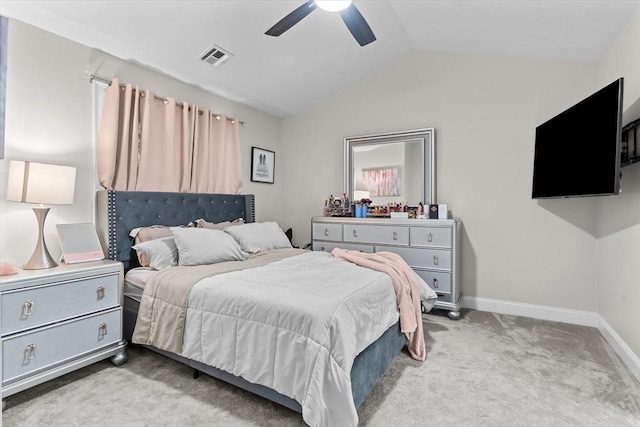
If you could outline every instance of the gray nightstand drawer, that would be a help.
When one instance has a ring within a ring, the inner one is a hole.
[[[2,293],[0,304],[1,310],[1,327],[2,336],[12,333],[40,326],[55,321],[63,320],[119,305],[118,284],[119,276],[114,274],[77,280],[57,282],[50,285],[45,285],[9,291]]]
[[[354,242],[388,244],[399,245],[409,245],[409,226],[375,225],[344,224],[344,241]]]
[[[313,223],[312,234],[313,232],[312,238],[315,240],[323,240],[342,241],[342,224]]]
[[[121,310],[118,308],[113,310],[99,313],[83,318],[55,324],[35,331],[19,334],[3,340],[2,345],[3,358],[2,362],[3,374],[3,386],[41,369],[51,368],[55,364],[102,347],[119,342],[121,338]]]
[[[410,237],[411,246],[438,247],[452,248],[452,229],[448,227],[411,226]]]

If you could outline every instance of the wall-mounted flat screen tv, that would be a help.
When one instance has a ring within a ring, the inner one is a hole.
[[[587,196],[614,195],[619,193],[620,177],[621,142],[623,87],[623,77],[615,81],[563,112],[540,125],[536,128],[533,176],[532,198],[553,198]]]

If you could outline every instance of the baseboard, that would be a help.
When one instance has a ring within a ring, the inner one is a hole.
[[[624,364],[628,367],[636,378],[640,381],[640,359],[606,321],[601,316],[598,328],[606,340],[622,360]]]
[[[484,298],[463,296],[462,307],[476,310],[541,319],[585,326],[596,327],[636,378],[640,381],[640,359],[614,330],[598,313],[529,304]]]
[[[600,317],[597,313],[559,308],[500,300],[463,296],[462,303],[462,307],[483,311],[541,319],[593,327],[598,327]]]

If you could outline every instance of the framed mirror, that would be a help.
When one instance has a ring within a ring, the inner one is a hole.
[[[345,156],[345,191],[351,200],[370,199],[373,204],[384,205],[388,203],[400,203],[415,206],[421,201],[425,205],[436,202],[435,185],[435,130],[430,128],[344,138]]]

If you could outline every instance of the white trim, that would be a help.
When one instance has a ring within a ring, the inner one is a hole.
[[[624,364],[628,367],[636,378],[640,381],[640,359],[606,321],[600,316],[598,328],[606,340],[622,360]]]
[[[93,142],[92,149],[92,154],[93,160],[92,164],[93,188],[93,193],[92,198],[94,198],[97,191],[103,189],[103,188],[98,179],[97,162],[97,149],[98,143],[99,125],[106,91],[110,84],[93,78],[92,83],[93,106],[92,125]],[[95,224],[97,219],[96,214],[96,204],[95,201],[92,205],[94,222]]]
[[[600,317],[597,313],[554,307],[529,304],[500,300],[463,296],[462,303],[462,307],[483,311],[541,319],[593,327],[598,327]]]
[[[461,307],[477,310],[554,321],[597,328],[622,361],[640,382],[640,359],[606,321],[597,313],[546,306],[483,298],[463,296]]]

